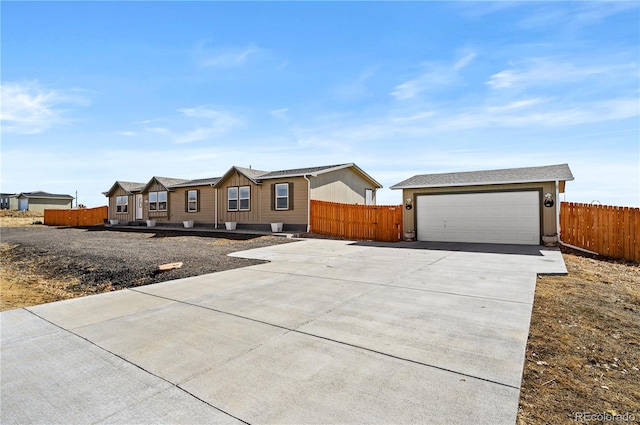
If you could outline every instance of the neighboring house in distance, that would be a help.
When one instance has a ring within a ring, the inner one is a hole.
[[[45,209],[72,209],[74,197],[66,194],[53,194],[41,191],[37,191],[35,192],[23,192],[9,197],[9,209],[14,210],[26,210],[40,212],[44,212]]]
[[[230,168],[222,177],[194,180],[154,177],[146,184],[117,181],[105,195],[109,198],[109,219],[118,219],[121,223],[151,219],[156,220],[158,224],[167,223],[181,224],[184,220],[192,220],[198,224],[224,226],[224,222],[236,222],[238,228],[247,228],[268,230],[273,222],[283,223],[286,230],[306,230],[309,223],[310,200],[319,200],[352,204],[375,205],[376,191],[381,185],[353,163],[276,171],[270,172],[235,166]]]
[[[12,194],[6,193],[0,193],[0,209],[9,209],[10,207],[10,198],[14,197],[17,194],[10,193]]]
[[[416,175],[391,187],[402,191],[404,206],[403,225],[406,233],[415,230],[417,240],[425,241],[520,244],[540,245],[542,236],[557,234],[559,222],[559,194],[565,192],[565,183],[574,179],[567,163],[547,166],[437,174]]]

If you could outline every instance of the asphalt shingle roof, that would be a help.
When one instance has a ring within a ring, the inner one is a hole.
[[[31,198],[57,198],[74,199],[73,196],[66,194],[54,194],[46,192],[40,191],[37,191],[33,192],[23,192],[19,195]]]
[[[417,188],[428,187],[442,187],[476,185],[518,183],[552,181],[569,181],[574,179],[568,164],[558,164],[545,166],[491,170],[448,173],[416,175],[392,186],[391,189]]]
[[[336,164],[338,165],[333,165],[314,167],[302,168],[285,170],[273,171],[257,176],[262,179],[298,176],[306,175],[315,173],[321,171],[338,167],[342,167],[350,164]]]
[[[145,183],[133,182],[117,181],[117,182],[125,191],[130,192],[140,191],[145,185]]]
[[[211,178],[205,178],[199,179],[189,180],[185,182],[173,185],[172,188],[178,187],[199,186],[209,185],[214,184],[221,179],[219,178],[221,177],[215,177]]]

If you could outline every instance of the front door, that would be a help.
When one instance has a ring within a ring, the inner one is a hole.
[[[142,220],[143,218],[143,195],[141,194],[136,194],[136,214],[135,219],[138,220]]]

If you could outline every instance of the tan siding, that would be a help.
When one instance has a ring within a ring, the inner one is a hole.
[[[159,221],[168,221],[171,213],[172,213],[171,192],[168,193],[167,198],[167,211],[149,211],[149,201],[148,192],[155,192],[168,191],[165,187],[156,181],[154,180],[147,190],[144,194],[144,200],[143,215],[145,219],[153,219]]]
[[[308,182],[302,177],[297,177],[293,178],[271,179],[264,181],[261,193],[261,201],[263,206],[262,211],[262,223],[281,222],[287,224],[307,224],[308,216]],[[271,185],[279,183],[294,183],[293,195],[294,194],[293,210],[286,210],[282,211],[276,210],[271,210],[272,201],[271,198]]]
[[[557,229],[556,224],[556,207],[549,208],[542,206],[542,197],[546,193],[552,193],[555,199],[555,182],[545,182],[543,183],[531,183],[515,184],[493,185],[469,186],[434,188],[412,189],[404,189],[402,201],[403,205],[405,204],[407,199],[411,199],[414,207],[416,204],[416,195],[424,194],[445,193],[479,192],[484,191],[515,190],[539,189],[541,192],[540,204],[542,209],[542,222],[541,231],[545,234],[555,233]],[[415,226],[416,208],[410,210],[404,209],[403,222],[405,231],[415,230]],[[555,203],[560,202],[556,198]]]
[[[176,188],[174,192],[169,192],[169,201],[171,205],[170,221],[178,223],[187,220],[193,220],[194,223],[207,224],[215,223],[214,206],[214,189],[209,185],[207,186],[188,187],[182,188]],[[190,212],[186,211],[186,193],[190,190],[199,190],[199,212]]]
[[[72,200],[58,199],[41,199],[29,198],[29,211],[40,212],[44,212],[45,209],[72,209]]]
[[[312,190],[311,195],[311,199],[334,202],[365,205],[365,189],[375,189],[369,182],[350,168],[346,168],[329,173],[317,175],[319,177],[310,177]],[[375,203],[375,195],[374,197],[374,205]]]
[[[117,219],[123,222],[134,221],[135,197],[136,196],[128,194],[125,190],[120,187],[118,187],[112,194],[109,198],[109,219]],[[128,196],[128,206],[126,214],[116,213],[116,196]]]
[[[245,176],[236,172],[225,180],[218,188],[218,196],[219,200],[218,211],[218,215],[219,223],[230,222],[234,222],[246,224],[256,224],[261,223],[261,186],[255,184]],[[239,187],[242,186],[250,186],[250,211],[228,211],[228,193],[227,189],[230,187]]]

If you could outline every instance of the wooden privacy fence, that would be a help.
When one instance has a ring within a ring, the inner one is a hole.
[[[608,257],[640,261],[640,208],[620,207],[561,202],[560,214],[561,240],[565,243],[589,250]]]
[[[348,239],[385,241],[390,242],[400,241],[402,237],[402,206],[370,206],[345,204],[312,200],[311,204],[310,219],[311,231],[315,233],[340,237]]]
[[[103,206],[101,207],[86,209],[67,209],[63,210],[47,209],[44,210],[44,225],[69,226],[74,227],[100,225],[104,223],[104,220],[108,218],[108,206]]]

